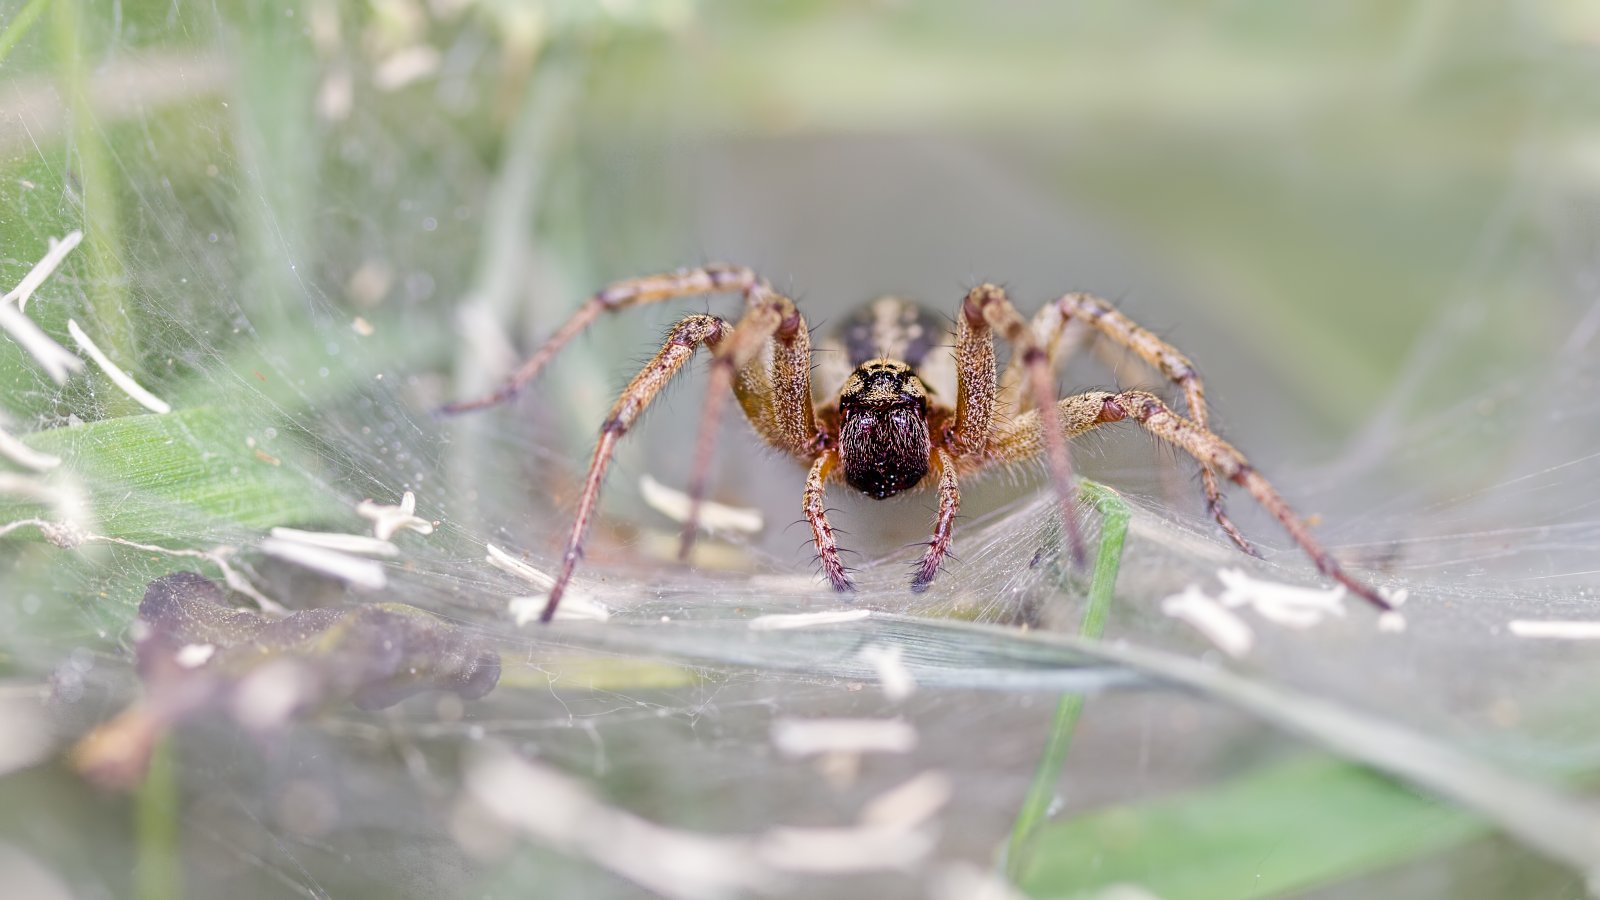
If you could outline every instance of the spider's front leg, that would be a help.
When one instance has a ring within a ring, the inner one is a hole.
[[[453,402],[440,408],[439,413],[450,415],[487,408],[510,400],[535,378],[563,347],[604,313],[677,298],[710,293],[749,292],[763,283],[754,270],[739,266],[714,264],[701,267],[617,281],[596,292],[543,343],[528,358],[500,387],[486,395],[472,399]]]
[[[962,366],[963,345],[969,332],[973,339],[991,343],[994,331],[1012,345],[1028,376],[1028,386],[1044,429],[1044,452],[1061,504],[1061,516],[1074,562],[1082,567],[1087,559],[1077,514],[1071,463],[1056,409],[1056,390],[1048,353],[1036,338],[1032,328],[1010,301],[1002,288],[986,283],[970,291],[963,303],[958,330],[958,366]],[[974,447],[987,445],[998,387],[991,348],[984,379],[968,378],[968,372],[962,372],[961,395],[958,402],[957,424],[952,446],[965,453],[979,452]],[[963,407],[983,408],[981,416],[973,414],[971,424],[963,423]]]

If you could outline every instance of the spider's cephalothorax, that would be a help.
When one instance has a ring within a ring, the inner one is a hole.
[[[916,486],[928,472],[931,450],[927,419],[927,394],[924,386],[909,364],[881,357],[863,363],[848,378],[839,396],[840,418],[838,448],[847,484],[879,500]]]
[[[809,332],[795,304],[746,267],[714,265],[616,282],[595,294],[491,396],[445,407],[454,413],[510,400],[558,351],[604,312],[702,293],[739,292],[745,296],[744,314],[732,325],[712,315],[690,315],[673,327],[658,353],[626,387],[602,425],[561,566],[541,618],[549,621],[573,575],[605,473],[618,441],[701,345],[712,351],[712,370],[690,485],[691,506],[681,548],[686,554],[694,535],[719,417],[729,393],[767,444],[809,465],[803,506],[823,572],[836,590],[852,590],[823,500],[826,482],[840,473],[851,486],[879,500],[936,480],[939,500],[931,538],[910,582],[914,591],[931,584],[947,556],[960,497],[958,479],[992,467],[1045,458],[1060,496],[1065,525],[1079,556],[1067,440],[1104,425],[1128,420],[1199,462],[1208,509],[1225,532],[1246,552],[1255,552],[1222,510],[1219,478],[1237,484],[1272,514],[1321,571],[1381,609],[1393,608],[1387,597],[1345,572],[1271,484],[1232,446],[1210,430],[1202,382],[1187,357],[1104,302],[1087,294],[1068,294],[1047,305],[1031,322],[1021,316],[1001,288],[986,284],[969,291],[950,329],[928,312],[889,297],[846,319],[835,351],[813,358]],[[1057,399],[1053,375],[1067,336],[1103,337],[1138,357],[1183,391],[1187,418],[1146,391],[1088,392]],[[996,337],[1015,351],[1004,372],[996,367]],[[812,396],[814,362],[821,386],[838,390]]]

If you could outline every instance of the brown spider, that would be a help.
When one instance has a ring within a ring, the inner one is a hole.
[[[1218,475],[1240,486],[1277,519],[1322,572],[1382,610],[1393,606],[1381,593],[1351,576],[1324,550],[1274,487],[1235,448],[1209,430],[1203,385],[1187,357],[1101,300],[1087,294],[1067,294],[1026,322],[1001,288],[986,283],[968,292],[954,325],[952,356],[933,352],[947,345],[947,324],[926,311],[892,297],[876,301],[844,323],[836,348],[818,367],[826,385],[840,385],[836,396],[813,395],[811,334],[795,304],[746,267],[713,265],[615,282],[592,296],[494,394],[445,406],[447,414],[479,409],[508,400],[539,373],[561,348],[604,312],[698,294],[741,292],[746,310],[734,326],[712,315],[688,315],[671,329],[661,349],[624,389],[602,425],[561,567],[541,618],[550,621],[573,574],[607,466],[619,439],[702,344],[712,351],[712,369],[689,490],[692,502],[680,549],[686,555],[694,538],[720,413],[730,389],[751,424],[766,443],[810,465],[803,504],[822,569],[837,591],[853,590],[824,507],[824,485],[832,475],[877,500],[923,485],[931,472],[938,482],[939,502],[932,535],[910,585],[920,592],[934,580],[951,545],[951,527],[960,503],[958,479],[992,467],[1046,456],[1062,501],[1064,519],[1076,555],[1082,556],[1072,504],[1066,441],[1099,426],[1128,419],[1199,461],[1209,510],[1224,531],[1245,553],[1256,553],[1222,509]],[[1146,391],[1088,392],[1057,400],[1053,380],[1059,349],[1073,319],[1132,352],[1184,391],[1190,418],[1184,418]],[[995,334],[1016,348],[1005,373],[996,370]],[[942,375],[955,386],[953,408],[928,389]]]

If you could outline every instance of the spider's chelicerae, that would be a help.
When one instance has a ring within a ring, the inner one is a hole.
[[[1275,488],[1236,449],[1210,430],[1202,382],[1187,357],[1098,298],[1077,292],[1063,296],[1026,321],[998,286],[984,284],[967,293],[951,329],[943,319],[893,297],[876,301],[843,323],[833,353],[819,354],[816,369],[823,392],[813,392],[811,335],[796,305],[747,267],[713,265],[615,282],[592,296],[492,395],[448,405],[445,412],[460,412],[504,402],[537,376],[558,351],[604,312],[707,293],[742,293],[745,311],[734,325],[712,315],[689,315],[672,327],[662,347],[622,392],[602,425],[560,570],[541,618],[550,621],[573,574],[608,464],[620,438],[703,344],[712,352],[712,370],[690,485],[691,509],[682,544],[685,555],[694,537],[720,413],[730,389],[754,429],[768,444],[810,466],[802,503],[823,572],[838,591],[853,589],[824,506],[824,487],[832,477],[878,500],[935,482],[939,497],[931,538],[911,580],[912,590],[922,591],[934,580],[951,545],[951,530],[960,502],[959,480],[985,469],[1045,457],[1057,487],[1069,536],[1079,554],[1066,441],[1102,425],[1128,420],[1199,462],[1209,510],[1225,533],[1246,553],[1255,552],[1222,509],[1218,477],[1241,486],[1282,524],[1319,570],[1381,609],[1392,608],[1385,596],[1350,575],[1324,550]],[[1131,352],[1183,390],[1189,416],[1183,417],[1146,391],[1090,392],[1057,399],[1053,376],[1070,324],[1076,321]],[[996,366],[995,336],[1011,344],[1013,354],[1003,374]]]

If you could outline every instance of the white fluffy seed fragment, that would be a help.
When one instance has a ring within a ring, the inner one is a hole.
[[[710,533],[753,535],[759,533],[764,525],[762,516],[757,509],[737,507],[702,499],[699,512],[699,527]],[[687,522],[692,504],[688,494],[662,484],[646,473],[640,477],[640,492],[647,505],[673,521],[681,524]]]
[[[1576,640],[1591,640],[1600,639],[1600,621],[1570,620],[1513,620],[1508,623],[1508,630],[1515,636],[1530,638]]]
[[[1227,655],[1237,658],[1247,653],[1253,645],[1254,635],[1248,625],[1236,614],[1208,596],[1196,586],[1192,585],[1181,594],[1166,598],[1162,603],[1163,612],[1192,626]]]
[[[464,787],[473,804],[489,817],[559,851],[587,858],[655,894],[677,900],[716,900],[773,892],[780,884],[779,872],[758,858],[752,837],[708,835],[666,827],[600,801],[584,784],[548,766],[519,758],[502,747],[482,750],[467,768]]]
[[[1254,578],[1237,569],[1221,569],[1216,574],[1225,587],[1218,599],[1225,607],[1249,606],[1264,618],[1277,624],[1295,628],[1308,628],[1331,616],[1344,616],[1346,591],[1343,585],[1328,589],[1303,587]]]
[[[608,621],[611,616],[610,610],[598,602],[583,596],[570,593],[564,596],[554,615],[554,619],[576,621]],[[548,600],[548,595],[542,596],[520,596],[511,598],[507,604],[507,610],[517,626],[523,626],[540,619]]]
[[[67,254],[81,242],[82,236],[81,230],[74,230],[61,239],[50,238],[47,252],[14,289],[0,298],[0,304],[15,303],[19,311],[25,311],[26,304],[36,290],[59,266]]]
[[[515,597],[508,601],[507,610],[517,625],[522,626],[539,619],[548,600],[548,591],[554,586],[555,578],[491,544],[486,546],[487,554],[486,560],[491,566],[516,577],[546,592],[545,596],[529,597]],[[607,621],[611,616],[611,610],[605,605],[581,592],[569,588],[555,614],[555,618],[564,620]]]
[[[68,320],[68,331],[78,345],[106,374],[116,385],[137,402],[154,413],[163,414],[171,411],[171,406],[145,389],[109,358],[74,320]]]
[[[35,359],[53,381],[62,385],[70,375],[83,369],[83,361],[51,338],[25,315],[26,303],[41,284],[52,274],[68,253],[80,243],[83,232],[75,230],[60,240],[50,239],[47,252],[16,287],[0,298],[0,329],[7,333]]]
[[[759,631],[796,629],[845,623],[863,620],[871,617],[871,611],[863,609],[796,614],[775,614],[758,616],[749,621],[748,626],[751,630]]]
[[[381,557],[395,557],[399,555],[399,547],[386,540],[362,535],[334,532],[317,532],[284,527],[275,527],[270,530],[271,537],[342,552]]]
[[[54,468],[61,463],[61,458],[34,450],[0,427],[0,455],[19,466],[40,472]]]
[[[0,327],[38,363],[56,384],[64,384],[71,374],[82,371],[84,367],[83,361],[49,336],[21,311],[11,304],[0,304]]]
[[[875,667],[884,696],[892,702],[899,702],[907,698],[915,691],[916,681],[902,659],[903,652],[899,646],[874,644],[863,648],[859,654],[860,660]]]
[[[915,749],[918,734],[909,722],[898,719],[807,719],[783,718],[774,722],[771,735],[773,743],[779,751],[790,757],[799,757],[836,753],[866,753],[870,752],[903,754]]]
[[[383,505],[371,500],[364,500],[356,506],[356,514],[373,522],[374,537],[387,542],[399,530],[412,530],[423,535],[430,535],[434,529],[431,522],[416,515],[416,498],[413,492],[405,491],[399,505]]]
[[[259,549],[269,555],[344,581],[355,587],[377,590],[387,584],[383,566],[374,560],[353,556],[342,552],[295,541],[269,537],[260,542]]]

